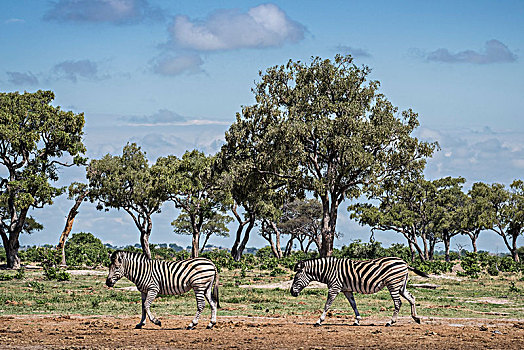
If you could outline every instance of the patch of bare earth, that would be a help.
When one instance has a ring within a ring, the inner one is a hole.
[[[204,329],[208,319],[204,317],[196,330],[189,331],[184,328],[191,321],[190,317],[171,317],[162,319],[162,328],[148,323],[142,330],[135,330],[134,326],[138,321],[138,317],[80,316],[0,316],[0,347],[10,349],[40,349],[44,348],[65,349],[143,349],[147,348],[162,349],[168,348],[183,349],[336,349],[340,348],[353,349],[373,348],[378,349],[521,349],[524,342],[524,320],[453,319],[439,318],[426,318],[420,326],[407,317],[401,317],[395,326],[387,328],[383,326],[387,319],[362,319],[362,326],[350,326],[354,319],[343,316],[328,318],[322,327],[313,327],[316,317],[292,316],[271,318],[259,317],[219,317],[217,326],[211,330]]]

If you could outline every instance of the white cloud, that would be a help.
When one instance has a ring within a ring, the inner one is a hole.
[[[426,176],[431,179],[447,176],[463,176],[470,182],[480,181],[489,183],[493,182],[508,183],[517,178],[522,178],[522,168],[524,168],[524,132],[520,131],[496,130],[485,128],[479,130],[467,129],[433,130],[422,128],[417,135],[423,140],[430,141],[438,141],[441,148],[428,161],[426,169]]]
[[[515,62],[517,59],[517,55],[510,51],[510,49],[503,43],[497,40],[490,40],[485,43],[485,49],[480,51],[466,50],[452,54],[448,49],[442,48],[435,50],[427,55],[427,60],[432,61],[451,63],[466,63],[479,64],[502,63],[506,63]]]
[[[11,18],[6,20],[5,19],[4,24],[12,24],[21,23],[25,23],[25,20],[17,18]]]
[[[227,50],[241,48],[252,48],[279,47],[289,42],[293,43],[304,39],[305,27],[299,23],[290,19],[279,7],[273,4],[264,4],[252,8],[244,13],[237,10],[219,10],[212,13],[209,17],[202,21],[192,20],[186,16],[176,16],[170,30],[172,36],[171,40],[176,46],[199,51],[206,51]]]
[[[44,16],[44,20],[52,20],[62,22],[103,22],[119,24],[126,24],[137,23],[149,19],[157,20],[164,18],[161,10],[148,4],[147,0],[60,0],[52,3],[52,6]]]
[[[183,73],[198,73],[203,71],[201,67],[203,64],[203,60],[198,55],[192,54],[187,55],[171,56],[158,58],[153,64],[153,71],[159,75],[174,76],[179,75]]]

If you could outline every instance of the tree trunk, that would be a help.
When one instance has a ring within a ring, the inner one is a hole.
[[[81,204],[88,193],[88,190],[79,195],[75,202],[75,203],[69,212],[64,229],[60,237],[59,242],[56,249],[61,249],[62,258],[61,265],[66,267],[65,247],[65,243],[72,229],[73,224],[75,218],[78,213],[78,209]]]
[[[408,244],[410,251],[411,258],[411,262],[414,262],[415,258],[415,250],[413,244],[410,240],[408,240]]]
[[[247,226],[243,234],[243,239],[242,237],[242,233],[245,223],[241,223],[238,229],[237,228],[237,233],[235,241],[233,246],[231,250],[231,254],[235,261],[240,261],[241,257],[249,239],[250,232],[254,226],[255,222],[255,216],[253,212],[248,212],[249,218],[247,222]]]
[[[9,234],[9,238],[2,230],[2,236],[3,244],[5,249],[6,255],[7,269],[19,269],[21,265],[21,261],[18,254],[19,248],[19,239],[18,241],[19,234],[11,232]]]
[[[254,220],[250,220],[249,224],[244,232],[244,236],[242,240],[238,245],[236,241],[232,249],[232,255],[235,261],[240,261],[241,257],[249,239],[250,233],[250,232],[254,226]]]
[[[199,254],[199,240],[200,234],[198,233],[193,233],[192,238],[192,245],[191,254],[191,258],[197,258]]]
[[[209,239],[212,233],[208,233],[210,234],[206,234],[205,239],[201,248],[199,252],[200,252],[200,254],[204,251],[205,247],[206,246]]]
[[[140,239],[141,245],[143,252],[149,260],[150,258],[151,260],[151,253],[149,245],[149,234],[145,232],[141,232],[141,236]]]
[[[332,255],[333,251],[334,239],[336,227],[337,212],[338,208],[334,204],[330,206],[329,201],[327,197],[322,199],[323,214],[322,217],[322,227],[321,231],[322,235],[322,239],[320,253],[320,257],[328,257]]]
[[[470,237],[472,244],[473,252],[476,253],[477,253],[477,246],[476,241],[477,237]]]
[[[286,245],[284,256],[289,256],[291,254],[294,238],[295,237],[291,236]]]
[[[449,256],[450,250],[450,240],[446,238],[445,240],[444,238],[445,254],[445,260],[446,262],[450,262],[450,254]]]
[[[512,247],[511,252],[513,260],[517,263],[520,263],[520,259],[518,254],[517,241],[519,235],[517,234],[512,234]]]

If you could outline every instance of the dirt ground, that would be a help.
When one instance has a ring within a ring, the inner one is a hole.
[[[316,317],[290,316],[277,318],[263,317],[219,317],[217,326],[211,330],[204,329],[209,319],[205,316],[195,330],[186,330],[185,326],[191,321],[191,317],[177,317],[163,318],[161,328],[150,323],[140,330],[133,329],[139,317],[79,316],[0,316],[0,348],[17,349],[114,349],[118,348],[137,349],[147,348],[166,349],[214,349],[335,349],[339,348],[356,349],[372,348],[377,349],[524,349],[524,320],[455,319],[439,318],[424,319],[421,325],[415,324],[410,318],[402,317],[394,327],[384,327],[385,319],[363,319],[360,326],[350,326],[353,320],[342,317],[330,317],[322,327],[313,327]]]

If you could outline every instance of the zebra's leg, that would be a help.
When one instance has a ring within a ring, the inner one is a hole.
[[[328,297],[325,305],[324,310],[318,321],[316,322],[315,326],[321,326],[322,323],[325,319],[327,312],[329,309],[332,303],[333,302],[340,291],[339,289],[329,289],[328,292]]]
[[[217,304],[213,299],[212,296],[212,291],[213,283],[210,283],[209,287],[206,289],[205,293],[205,297],[209,304],[211,308],[211,317],[210,322],[206,328],[209,329],[214,328],[212,327],[216,324]]]
[[[143,307],[150,321],[156,325],[161,326],[161,321],[156,318],[150,311],[150,307],[152,303],[156,297],[159,291],[155,290],[148,290],[148,291],[145,298],[143,303]]]
[[[420,324],[421,322],[420,318],[416,314],[415,297],[406,289],[406,285],[403,286],[405,287],[400,290],[400,295],[401,295],[410,303],[411,307],[411,315],[413,319],[415,322]],[[407,279],[406,282],[407,284]]]
[[[195,328],[199,321],[199,317],[205,306],[205,292],[202,290],[198,290],[194,289],[197,305],[197,311],[195,316],[193,320],[186,329],[190,330]]]
[[[142,315],[141,320],[135,327],[135,329],[141,329],[145,324],[146,317],[145,302],[147,294],[147,293],[142,292],[141,295]]]
[[[343,293],[345,295],[354,311],[355,315],[355,318],[354,325],[359,325],[359,324],[361,317],[358,311],[354,297],[352,292],[347,291]]]
[[[394,303],[394,312],[393,314],[390,322],[386,323],[386,327],[392,326],[396,322],[399,311],[402,303],[400,299],[399,290],[394,287],[392,287],[388,286],[389,291]]]

